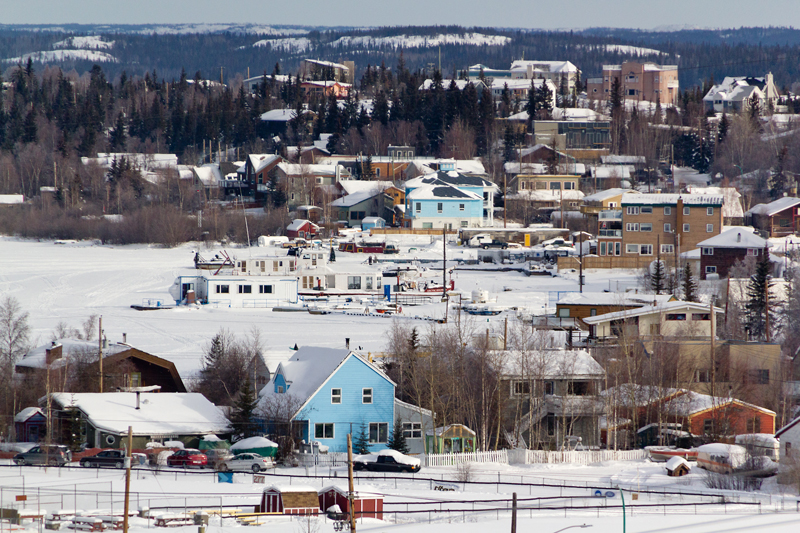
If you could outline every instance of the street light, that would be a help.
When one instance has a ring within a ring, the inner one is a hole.
[[[566,527],[557,531],[552,533],[559,533],[568,529],[575,528],[586,528],[593,527],[593,525],[590,525],[585,524],[581,525],[574,525]]]

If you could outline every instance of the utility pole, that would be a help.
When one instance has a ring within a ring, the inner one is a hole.
[[[123,524],[123,533],[128,533],[128,520],[129,514],[130,492],[131,464],[132,433],[132,427],[129,425],[128,430],[127,447],[125,461],[126,473],[125,490]]]
[[[352,433],[348,433],[347,438],[348,468],[348,497],[350,521],[350,528],[352,533],[356,533],[356,525],[354,509],[354,489],[353,468]]]
[[[583,255],[582,250],[583,236],[583,232],[581,229],[579,240],[579,293],[582,293],[584,282],[584,278],[582,272],[582,265]]]
[[[709,302],[711,336],[710,341],[710,358],[711,370],[710,368],[711,378],[710,395],[712,399],[712,406],[716,404],[715,388],[716,382],[716,362],[715,351],[716,347],[715,342],[715,320],[713,298]],[[716,416],[712,416],[712,432],[715,436],[717,431],[716,422]]]
[[[769,276],[766,277],[765,284],[765,336],[767,343],[771,342],[770,326],[769,307]]]
[[[99,335],[98,339],[99,355],[99,392],[102,393],[103,391],[103,338],[102,319],[102,315],[99,318]]]
[[[517,529],[517,494],[515,491],[512,495],[512,506],[511,529],[511,533],[516,533]]]
[[[447,231],[446,227],[443,227],[443,280],[442,297],[442,301],[447,301],[447,281],[446,258],[446,247]],[[445,314],[445,322],[447,318]]]

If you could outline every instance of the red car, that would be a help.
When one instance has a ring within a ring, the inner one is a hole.
[[[207,456],[197,449],[183,449],[175,452],[167,458],[167,462],[168,466],[189,467],[195,467],[202,468],[207,466]]]

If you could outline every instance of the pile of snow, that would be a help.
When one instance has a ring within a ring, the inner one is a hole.
[[[53,49],[77,49],[94,50],[109,49],[113,47],[115,41],[103,41],[100,36],[74,36],[53,44]]]
[[[298,53],[305,52],[311,49],[312,45],[311,40],[303,36],[298,38],[285,38],[260,40],[253,44],[253,47],[262,47],[269,46],[274,50],[280,50],[292,53]]]
[[[0,451],[5,452],[23,453],[28,451],[32,448],[37,445],[37,443],[19,442],[2,442],[0,445]]]
[[[164,444],[165,447],[172,448],[184,449],[184,443],[180,441],[166,441]]]
[[[447,45],[501,46],[509,43],[512,38],[504,36],[488,35],[477,33],[466,33],[464,34],[440,34],[433,36],[402,35],[385,37],[353,36],[342,37],[329,44],[333,47],[343,46],[348,47],[368,47],[372,48],[384,46],[395,48],[425,48]]]
[[[217,436],[213,434],[209,434],[204,436],[201,440],[208,442],[222,442],[223,439],[221,439]]]
[[[89,61],[97,63],[116,63],[120,61],[117,58],[107,53],[93,50],[57,50],[53,51],[42,51],[25,54],[21,56],[5,59],[4,61],[10,63],[23,63],[27,62],[29,58],[34,62],[49,63],[71,61]]]
[[[255,436],[253,437],[247,438],[237,442],[230,447],[232,451],[240,450],[257,448],[278,447],[278,444],[264,437]]]

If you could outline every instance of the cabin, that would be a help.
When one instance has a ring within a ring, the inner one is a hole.
[[[354,496],[353,506],[356,519],[363,518],[371,518],[383,520],[383,496],[374,489],[369,489],[366,487],[360,487],[361,490],[356,490]],[[324,512],[334,505],[338,505],[343,513],[349,513],[350,509],[347,489],[339,486],[332,485],[324,488],[318,492],[319,504],[320,509]]]
[[[175,299],[176,305],[198,303],[215,307],[242,308],[270,308],[289,303],[297,303],[299,281],[297,275],[270,275],[256,276],[234,270],[230,273],[222,273],[215,275],[208,271],[202,271],[196,274],[178,276],[169,290],[171,296]]]
[[[459,424],[452,424],[447,426],[437,428],[426,433],[426,439],[427,453],[457,453],[474,452],[476,449],[476,433],[466,426]]]
[[[764,237],[783,237],[795,234],[800,230],[800,198],[790,197],[783,197],[770,203],[764,204],[758,204],[747,211],[744,216],[745,224],[751,225],[760,231]]]
[[[691,302],[671,301],[663,304],[646,306],[639,308],[602,314],[583,318],[583,322],[588,325],[590,338],[598,341],[613,340],[620,338],[645,338],[657,336],[680,336],[686,338],[709,338],[712,330],[712,320],[715,326],[717,315],[723,313],[723,309],[714,307],[712,314],[709,306]]]
[[[362,231],[364,231],[375,228],[378,229],[382,229],[386,227],[386,222],[384,218],[378,217],[371,217],[365,217],[361,222]]]
[[[274,513],[288,515],[318,515],[320,510],[317,490],[311,487],[298,485],[273,485],[264,490],[258,512],[265,513]]]
[[[122,448],[127,440],[128,428],[133,428],[133,448],[145,448],[148,442],[181,441],[187,447],[197,448],[202,437],[209,434],[229,434],[229,424],[224,412],[199,393],[163,393],[153,392],[150,387],[130,392],[81,393],[53,393],[49,395],[52,412],[54,435],[65,435],[72,430],[75,408],[79,412],[82,430],[81,439],[88,447],[101,448]],[[47,395],[40,400],[40,407],[47,406]]]
[[[320,230],[320,227],[309,220],[301,219],[295,219],[286,227],[286,236],[290,239],[294,239],[301,238],[310,240],[317,236]]]
[[[17,442],[39,442],[45,437],[47,423],[47,419],[42,409],[35,407],[27,407],[15,415],[14,420],[14,428]]]

